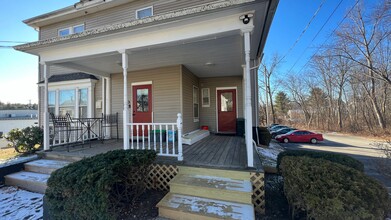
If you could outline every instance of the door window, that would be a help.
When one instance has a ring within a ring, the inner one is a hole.
[[[137,109],[136,107],[137,112],[147,112],[149,111],[149,107],[148,102],[149,98],[148,89],[137,89]]]
[[[225,93],[221,93],[221,99],[220,108],[221,112],[232,112],[233,110],[233,99],[232,92],[223,92]]]

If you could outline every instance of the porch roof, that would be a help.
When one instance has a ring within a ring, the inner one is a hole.
[[[151,25],[155,23],[162,22],[167,22],[170,20],[183,17],[201,13],[213,11],[237,5],[245,4],[246,3],[253,2],[256,0],[231,0],[229,1],[221,1],[204,4],[199,6],[186,8],[162,14],[156,15],[142,19],[135,20],[125,23],[108,25],[98,28],[87,30],[81,33],[60,37],[56,37],[52,38],[28,43],[20,45],[14,46],[14,49],[21,51],[26,51],[44,46],[55,45],[63,43],[71,42],[80,39],[84,39],[96,36],[107,34],[115,33],[125,31],[137,27],[141,27],[147,25]]]
[[[73,73],[63,74],[53,75],[48,78],[48,81],[49,83],[56,82],[70,81],[84,79],[91,79],[98,80],[98,78],[96,76],[89,74],[81,72],[75,72],[77,73]],[[40,81],[38,84],[44,83],[44,81]]]

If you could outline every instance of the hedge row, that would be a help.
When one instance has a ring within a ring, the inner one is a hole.
[[[307,157],[287,156],[281,161],[282,172],[284,179],[284,191],[292,211],[292,218],[303,217],[309,219],[383,219],[391,206],[387,191],[381,184],[367,176],[358,170],[322,159],[315,159]]]
[[[45,194],[49,216],[53,219],[117,219],[116,214],[123,204],[130,205],[145,191],[145,180],[149,171],[150,164],[156,159],[156,151],[134,150],[116,150],[79,161],[69,165],[52,173],[48,181],[48,187]]]
[[[282,152],[278,155],[277,160],[277,167],[280,171],[280,166],[282,159],[283,158],[287,156],[292,156],[299,157],[303,156],[313,158],[317,158],[326,160],[343,165],[347,166],[362,172],[364,171],[364,164],[361,162],[349,156],[341,154],[328,152],[311,151],[303,150],[288,150],[283,152]]]

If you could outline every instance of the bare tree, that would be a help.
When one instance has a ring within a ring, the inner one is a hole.
[[[267,96],[270,101],[271,112],[273,123],[276,123],[276,118],[274,106],[273,101],[273,94],[275,90],[271,88],[271,77],[275,75],[276,75],[277,69],[279,65],[281,62],[281,60],[278,55],[274,55],[270,61],[271,62],[265,61],[264,60],[261,64],[260,70],[264,77],[263,83],[265,86],[265,91]],[[268,102],[266,99],[266,109],[267,107]]]
[[[372,107],[376,116],[379,125],[383,130],[386,129],[386,123],[378,101],[377,94],[376,80],[382,80],[391,85],[390,74],[388,70],[388,63],[385,68],[378,59],[382,55],[387,55],[382,59],[389,60],[389,53],[383,51],[384,45],[388,45],[386,51],[390,51],[388,47],[390,40],[390,7],[389,0],[383,0],[380,4],[375,7],[369,15],[365,14],[363,3],[355,11],[350,17],[350,22],[346,23],[337,33],[338,43],[336,49],[340,51],[339,55],[361,66],[362,74],[365,74],[368,79],[363,81],[363,85],[367,94],[371,101]]]

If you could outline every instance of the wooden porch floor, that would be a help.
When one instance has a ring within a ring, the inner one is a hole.
[[[246,152],[245,139],[237,136],[215,135],[211,135],[192,145],[183,145],[183,153],[184,161],[178,161],[176,157],[169,157],[159,156],[155,162],[165,164],[180,165],[202,167],[239,170],[247,170],[247,156]],[[70,147],[68,153],[66,147],[58,147],[49,152],[45,153],[49,155],[57,155],[65,159],[68,158],[73,160],[77,160],[81,158],[92,156],[112,150],[123,149],[123,144],[122,139],[118,140],[108,140],[103,143],[96,141],[91,143],[91,147],[87,144],[80,146]],[[261,170],[259,158],[254,151],[255,166],[256,170]]]

